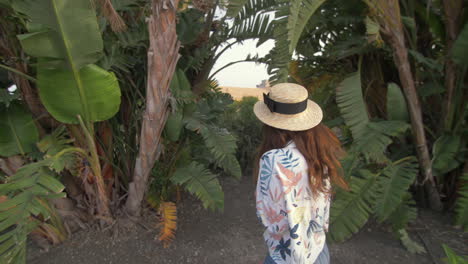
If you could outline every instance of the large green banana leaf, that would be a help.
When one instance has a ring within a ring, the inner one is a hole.
[[[367,107],[363,95],[361,86],[360,71],[351,74],[346,78],[342,82],[337,88],[336,92],[338,105],[343,118],[346,124],[351,130],[354,142],[352,149],[363,154],[367,160],[373,160],[379,163],[385,163],[387,159],[384,152],[387,147],[392,141],[391,137],[398,136],[406,131],[410,127],[407,123],[400,121],[370,121],[367,111]],[[403,100],[404,98],[399,98]]]
[[[91,1],[87,0],[17,0],[12,3],[14,9],[19,12],[23,13],[30,18],[32,25],[29,25],[28,29],[30,33],[18,36],[22,46],[29,55],[41,58],[47,58],[55,62],[59,62],[61,67],[66,67],[73,71],[75,71],[88,64],[96,62],[99,58],[99,54],[102,52],[103,46],[95,12],[91,5]],[[42,59],[42,63],[47,62]]]
[[[365,102],[363,96],[361,85],[361,79],[360,70],[347,76],[338,86],[336,90],[336,99],[346,125],[350,127],[352,135],[355,140],[363,138],[366,131],[367,125],[369,122],[369,117],[367,111],[367,107]]]
[[[120,91],[117,79],[114,74],[104,70],[96,65],[91,64],[82,68],[75,76],[72,71],[53,69],[47,69],[40,67],[38,70],[38,80],[39,94],[42,102],[49,112],[59,121],[65,123],[78,123],[76,115],[80,114],[89,121],[102,121],[110,118],[118,111],[120,103]],[[87,118],[85,113],[88,114]]]
[[[0,107],[0,156],[10,156],[18,154],[23,154],[32,151],[33,146],[38,140],[38,132],[31,116],[26,109],[25,109],[20,105],[15,103],[10,105],[8,108],[4,107]]]
[[[468,23],[466,23],[463,28],[453,46],[452,51],[452,57],[454,61],[458,64],[462,66],[468,66],[468,52],[466,47],[468,46]]]
[[[389,83],[387,93],[387,114],[389,120],[398,120],[402,121],[409,122],[409,117],[407,109],[406,101],[402,92],[400,88],[397,84],[393,83]]]
[[[39,58],[37,73],[38,85],[41,101],[54,118],[64,123],[78,123],[77,115],[82,116],[85,121],[93,122],[105,120],[113,116],[118,110],[120,103],[120,90],[117,80],[114,75],[92,64],[98,60],[103,48],[102,40],[98,26],[95,12],[89,0],[18,0],[13,3],[13,8],[17,11],[23,13],[29,17],[31,22],[28,28],[30,33],[18,36],[24,49],[28,54]]]

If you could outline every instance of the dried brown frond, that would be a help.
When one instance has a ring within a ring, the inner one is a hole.
[[[167,248],[174,238],[175,236],[175,232],[177,228],[177,208],[174,202],[162,202],[159,208],[159,212],[161,215],[161,223],[160,221],[161,230],[158,239],[163,242],[165,248]]]
[[[102,14],[109,22],[112,30],[115,32],[120,32],[125,31],[127,27],[124,21],[118,13],[114,8],[112,4],[111,0],[94,0],[94,5],[98,4]]]

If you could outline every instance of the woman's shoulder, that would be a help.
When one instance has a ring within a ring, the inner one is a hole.
[[[276,157],[285,158],[291,158],[294,156],[299,156],[301,155],[299,151],[297,151],[297,149],[294,143],[290,144],[288,144],[284,147],[282,148],[272,149],[265,152],[260,158],[262,160],[268,159],[272,159]]]
[[[278,154],[278,152],[282,149],[272,149],[268,151],[267,151],[261,155],[260,160],[270,159],[274,157],[274,156]]]

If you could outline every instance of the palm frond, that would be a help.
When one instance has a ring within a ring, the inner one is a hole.
[[[367,107],[364,101],[363,96],[361,85],[361,79],[360,70],[347,76],[337,87],[336,94],[336,98],[338,106],[347,126],[351,129],[352,135],[355,140],[363,138],[366,130],[367,123],[369,123],[369,117],[367,111]]]
[[[345,240],[358,231],[366,222],[370,216],[375,199],[376,191],[376,175],[367,170],[360,170],[359,175],[351,178],[350,183],[350,190],[349,192],[338,189],[335,200],[332,204],[330,215],[330,238],[334,241],[339,242]]]
[[[0,259],[2,263],[25,263],[25,251],[27,235],[35,229],[41,223],[41,219],[48,220],[51,216],[50,208],[44,204],[44,200],[48,198],[56,198],[66,196],[62,192],[64,187],[58,180],[54,178],[53,174],[48,168],[48,160],[44,160],[39,162],[29,164],[22,167],[12,176],[8,178],[6,182],[0,186],[0,196],[6,198],[0,204]]]
[[[217,165],[229,173],[237,178],[241,178],[241,170],[240,165],[235,156],[237,147],[235,137],[230,132],[225,129],[208,124],[205,116],[198,112],[196,112],[189,116],[184,117],[184,121],[186,124],[186,128],[198,133],[202,136],[206,146],[210,152],[212,154]]]
[[[178,168],[170,179],[175,184],[182,185],[186,190],[195,195],[201,200],[205,208],[214,209],[212,210],[218,209],[223,210],[224,206],[224,195],[216,175],[212,174],[209,170],[202,165],[196,162],[193,162],[186,167]]]
[[[278,6],[276,7],[273,34],[275,41],[275,45],[270,52],[265,58],[269,61],[268,68],[268,72],[271,76],[270,79],[271,83],[286,82],[288,78],[289,72],[289,64],[291,59],[292,53],[289,52],[289,43],[287,27],[288,18],[289,12],[290,2],[285,0],[278,0]]]
[[[290,6],[290,13],[288,17],[287,28],[288,31],[289,49],[291,55],[294,51],[301,35],[305,27],[311,16],[312,16],[325,0],[292,0]]]
[[[386,221],[391,224],[394,231],[398,231],[398,230],[406,228],[407,224],[411,221],[417,219],[417,211],[416,204],[412,197],[411,193],[407,192],[404,195],[403,199],[397,207],[387,219]]]
[[[239,164],[235,156],[237,147],[235,137],[225,129],[221,129],[212,126],[200,131],[204,139],[206,145],[217,161],[218,165],[231,174],[237,178],[241,178],[241,169]]]
[[[354,151],[362,153],[367,160],[372,160],[381,163],[388,162],[384,153],[388,145],[392,143],[391,137],[397,136],[409,129],[409,124],[399,121],[387,121],[371,122],[368,115],[367,108],[362,92],[360,75],[360,71],[351,74],[343,80],[337,88],[336,95],[336,99],[341,113],[344,119],[346,124],[350,129],[353,137],[354,143],[352,147]]]
[[[229,38],[234,38],[238,40],[243,40],[255,38],[259,39],[257,46],[261,45],[261,44],[272,37],[273,30],[271,21],[270,20],[270,16],[267,14],[260,14],[258,15],[241,20],[239,23],[234,25],[231,30],[229,34]]]
[[[409,187],[413,182],[418,172],[418,165],[417,160],[413,157],[408,157],[389,164],[382,172],[377,181],[378,189],[377,193],[378,193],[375,206],[375,213],[378,221],[382,222],[388,218],[401,204],[407,192]]]
[[[161,216],[161,220],[160,224],[161,226],[161,230],[159,235],[158,240],[163,242],[164,247],[167,248],[175,237],[175,232],[177,228],[177,208],[174,202],[161,202],[159,209],[159,213]]]
[[[396,121],[380,121],[378,122],[369,122],[365,128],[364,132],[362,137],[355,139],[352,147],[353,151],[355,151],[363,154],[366,160],[373,161],[380,163],[385,163],[389,161],[385,154],[386,149],[393,141],[391,137],[395,137],[400,135],[410,128],[409,124],[404,122]]]
[[[232,18],[236,17],[241,12],[245,5],[246,5],[250,2],[255,2],[251,0],[230,0],[228,5],[227,7],[226,16]],[[261,2],[260,0],[259,2]]]

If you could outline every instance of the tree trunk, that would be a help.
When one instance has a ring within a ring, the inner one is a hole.
[[[381,32],[388,38],[389,43],[393,50],[395,64],[398,70],[403,91],[406,99],[411,120],[412,131],[416,146],[417,155],[421,173],[419,178],[420,184],[423,184],[431,208],[435,210],[442,210],[442,205],[434,177],[432,173],[432,166],[423,124],[422,113],[421,107],[408,57],[408,51],[405,42],[403,27],[401,20],[400,9],[398,0],[367,0],[372,11],[376,13],[381,25]]]
[[[146,94],[146,108],[144,113],[141,131],[139,151],[135,165],[133,180],[129,185],[128,196],[125,207],[125,211],[131,216],[139,216],[142,202],[145,193],[147,189],[148,179],[155,162],[161,152],[161,136],[168,114],[168,100],[170,95],[169,88],[179,56],[178,52],[180,44],[177,39],[176,28],[176,13],[178,4],[178,0],[152,0],[152,14],[149,19],[148,26],[150,40],[150,44],[148,52],[148,76]]]
[[[443,4],[445,17],[446,45],[447,54],[449,54],[456,39],[459,33],[459,29],[461,13],[463,8],[463,0],[442,0]],[[453,106],[454,94],[456,82],[456,66],[455,64],[448,55],[445,64],[445,81],[446,95],[444,99],[443,112],[442,116],[441,124],[444,123],[444,126],[441,126],[442,129],[451,130],[453,121]]]

